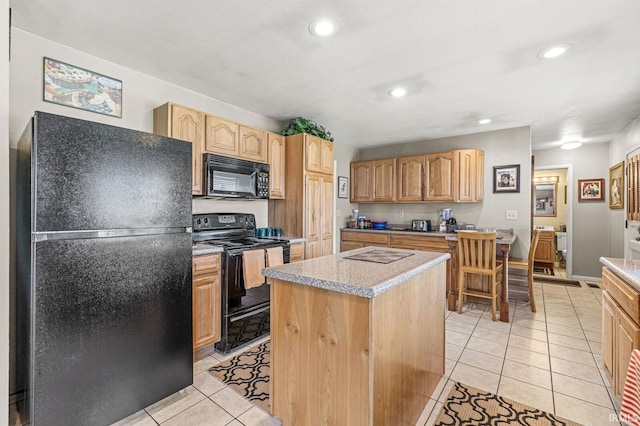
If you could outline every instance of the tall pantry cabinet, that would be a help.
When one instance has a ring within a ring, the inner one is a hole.
[[[285,185],[286,189],[286,198],[282,200],[269,200],[269,226],[282,228],[285,235],[303,236],[306,240],[305,249],[305,259],[333,254],[334,227],[333,222],[334,192],[333,169],[333,143],[324,139],[307,134],[298,134],[286,137]]]

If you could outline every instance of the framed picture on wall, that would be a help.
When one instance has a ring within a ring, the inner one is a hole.
[[[348,198],[348,179],[347,177],[339,176],[338,179],[338,198]]]
[[[509,165],[505,166],[493,166],[493,193],[512,192],[520,192],[520,165]]]
[[[599,178],[597,179],[586,179],[578,180],[578,201],[604,201],[604,178]]]
[[[624,161],[623,161],[609,168],[609,209],[622,209],[624,205]]]

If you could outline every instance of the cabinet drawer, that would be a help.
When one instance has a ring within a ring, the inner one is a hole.
[[[603,267],[602,275],[603,283],[607,291],[630,317],[635,323],[640,323],[640,299],[639,292],[632,287],[608,269]]]
[[[291,263],[304,260],[304,243],[295,243],[290,245],[290,261]]]
[[[212,254],[208,255],[204,255],[198,256],[193,257],[192,264],[192,275],[194,276],[203,275],[207,274],[214,273],[220,270],[220,254]]]
[[[379,234],[360,232],[342,232],[341,240],[348,241],[353,241],[386,246],[388,245],[389,238],[389,234]]]
[[[451,251],[449,241],[444,238],[446,237],[426,236],[421,236],[409,235],[403,236],[392,234],[390,240],[390,247],[398,248],[413,249],[425,251],[447,252]]]

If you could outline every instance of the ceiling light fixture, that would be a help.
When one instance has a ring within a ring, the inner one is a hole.
[[[389,91],[388,94],[393,97],[402,97],[404,96],[408,93],[407,89],[399,87],[400,88],[395,88]]]
[[[583,144],[580,142],[568,142],[563,144],[562,144],[560,148],[564,150],[568,150],[575,149],[581,146]]]
[[[338,29],[337,24],[327,19],[317,19],[312,22],[309,26],[309,30],[312,35],[319,37],[328,37],[336,34]]]
[[[573,46],[569,44],[561,44],[559,45],[552,46],[538,53],[538,58],[542,60],[556,58],[566,53]]]
[[[477,122],[482,125],[488,124],[492,122],[492,119],[488,118],[484,118],[486,119],[482,119]]]

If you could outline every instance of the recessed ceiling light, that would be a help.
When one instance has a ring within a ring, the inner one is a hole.
[[[569,44],[561,44],[559,45],[552,46],[538,53],[538,58],[543,60],[546,59],[550,59],[558,57],[566,53],[573,46]]]
[[[312,22],[309,26],[309,30],[314,36],[321,37],[328,37],[334,35],[337,31],[338,27],[336,23],[331,21],[327,19],[317,19]]]
[[[574,149],[579,147],[582,145],[581,142],[568,142],[561,145],[561,149],[568,150]]]
[[[393,97],[402,97],[404,96],[408,93],[407,89],[399,87],[400,88],[395,88],[389,91],[388,94]]]
[[[482,119],[477,122],[482,125],[488,124],[492,122],[492,119],[488,118],[484,118],[486,119]]]

